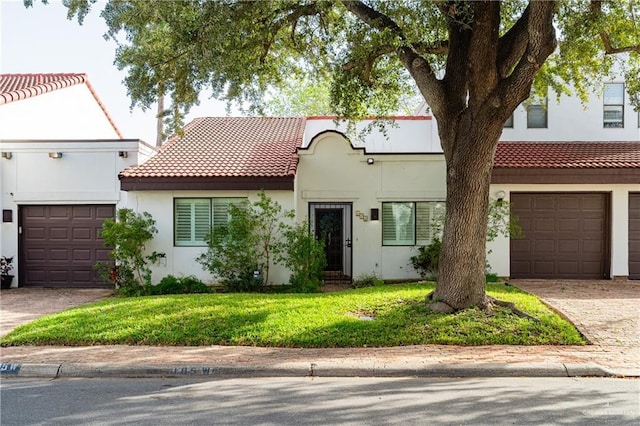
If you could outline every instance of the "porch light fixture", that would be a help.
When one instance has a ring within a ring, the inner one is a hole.
[[[62,158],[63,154],[62,152],[49,152],[48,156],[50,157],[48,158],[57,159]]]
[[[119,157],[123,158],[127,158],[128,156],[128,152],[126,151],[119,151],[118,154]]]
[[[367,164],[369,165],[373,165],[375,162],[374,158],[367,158]]]
[[[371,221],[378,221],[379,219],[379,209],[377,208],[371,208],[370,213],[370,217]]]
[[[12,152],[2,152],[2,158],[4,158],[8,160],[12,158]]]
[[[506,196],[506,192],[504,190],[500,190],[495,193],[495,194],[498,201],[503,201]]]

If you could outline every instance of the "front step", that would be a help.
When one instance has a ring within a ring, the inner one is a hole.
[[[350,276],[346,275],[341,271],[324,271],[323,274],[323,279],[325,283],[338,284],[349,284],[352,282],[352,278]]]

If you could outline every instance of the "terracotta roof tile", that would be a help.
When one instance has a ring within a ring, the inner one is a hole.
[[[499,142],[494,159],[494,168],[636,168],[640,167],[640,142],[610,141],[606,142]]]
[[[119,176],[129,178],[160,177],[279,177],[294,176],[297,168],[298,160],[296,148],[301,146],[305,125],[305,118],[250,117],[238,118],[224,118],[206,117],[195,119],[185,127],[183,136],[173,138],[161,148],[158,154],[139,166],[128,168],[122,171]]]
[[[103,111],[108,120],[120,138],[124,138],[111,116],[93,88],[88,79],[87,74],[81,73],[39,73],[37,74],[0,74],[0,105],[26,99],[78,84],[86,84],[96,101]]]

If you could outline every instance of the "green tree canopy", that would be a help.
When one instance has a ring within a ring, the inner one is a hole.
[[[209,86],[217,97],[247,105],[259,112],[263,106],[263,95],[269,87],[279,87],[300,76],[329,80],[332,106],[339,115],[354,119],[373,113],[382,116],[398,111],[402,97],[417,91],[423,96],[438,122],[439,135],[447,164],[447,207],[438,281],[434,297],[454,309],[491,305],[484,291],[485,239],[489,188],[493,157],[505,121],[530,94],[533,86],[540,93],[550,87],[558,93],[573,91],[583,98],[596,84],[613,72],[616,62],[627,79],[627,90],[637,106],[640,87],[640,38],[637,19],[640,9],[637,0],[492,1],[364,0],[175,1],[153,0],[122,1],[109,1],[101,12],[108,26],[108,35],[120,43],[116,55],[116,65],[127,72],[126,82],[133,104],[149,107],[159,94],[171,97],[176,118],[197,102],[199,92]],[[94,0],[67,0],[70,16],[83,20]],[[616,61],[618,54],[625,54],[625,61]]]

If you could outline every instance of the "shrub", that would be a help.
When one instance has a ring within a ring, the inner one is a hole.
[[[273,259],[277,259],[279,248],[279,224],[284,218],[292,216],[292,212],[284,212],[278,202],[272,201],[262,190],[259,194],[259,200],[253,203],[245,202],[239,205],[229,205],[229,212],[230,219],[226,226],[218,228],[207,237],[207,251],[195,259],[202,264],[204,269],[217,276],[225,291],[258,291],[262,285],[269,282],[269,266]]]
[[[374,272],[370,274],[363,274],[357,277],[352,283],[352,288],[360,288],[377,286],[384,285],[384,281],[376,276]]]
[[[207,293],[211,292],[210,287],[194,276],[176,277],[172,275],[168,275],[161,280],[157,285],[149,287],[150,291],[150,294],[156,295],[173,294],[186,294]]]
[[[317,292],[322,284],[322,273],[327,263],[325,254],[323,241],[316,240],[314,234],[310,230],[308,222],[304,221],[293,225],[281,224],[283,239],[280,243],[278,261],[282,263],[291,270],[292,274],[289,281],[294,292],[308,293]]]
[[[99,263],[95,266],[105,280],[112,282],[121,295],[134,295],[145,292],[144,287],[151,285],[151,271],[148,264],[157,262],[165,254],[156,252],[145,254],[146,243],[152,239],[157,230],[155,226],[155,221],[147,211],[139,214],[130,209],[118,209],[116,219],[108,218],[104,220],[100,236],[104,241],[105,246],[113,248],[109,254],[113,262],[107,263]]]
[[[441,241],[438,239],[434,239],[429,245],[416,247],[418,252],[416,255],[410,257],[411,264],[418,273],[422,279],[433,280],[437,278],[438,268],[438,264],[441,246]]]

